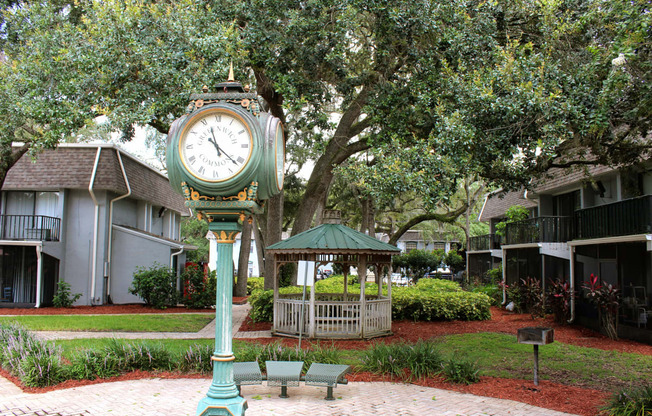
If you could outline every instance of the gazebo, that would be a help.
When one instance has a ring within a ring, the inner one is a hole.
[[[272,334],[277,335],[295,337],[305,335],[310,338],[338,338],[367,339],[391,334],[391,280],[389,270],[391,263],[391,256],[400,253],[400,249],[340,224],[340,211],[326,211],[324,215],[324,224],[267,247],[267,253],[273,255],[274,265],[274,308]],[[315,262],[314,274],[318,267],[329,263],[342,265],[344,272],[344,286],[343,293],[316,293],[314,285],[310,291],[309,303],[305,304],[301,294],[279,294],[278,271],[282,265],[301,261]],[[356,267],[362,283],[366,280],[368,266],[373,268],[378,289],[376,294],[365,294],[365,285],[361,284],[360,294],[348,294],[348,275],[350,266]],[[382,289],[385,282],[387,286],[387,296],[383,296]]]

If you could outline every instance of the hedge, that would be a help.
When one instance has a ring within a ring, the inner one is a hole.
[[[483,293],[473,293],[465,291],[455,282],[439,279],[420,279],[416,286],[408,287],[392,287],[392,317],[397,320],[410,319],[417,321],[456,320],[485,320],[491,318],[490,312],[491,298]],[[273,318],[273,291],[255,290],[249,298],[252,308],[250,317],[255,322],[271,322]],[[343,293],[343,279],[340,275],[332,278],[321,280],[316,283],[318,293]],[[286,287],[280,289],[280,294],[301,293],[302,287]],[[365,289],[366,293],[377,294],[377,286],[372,283],[367,283]],[[360,284],[350,284],[348,293],[360,293]]]
[[[454,320],[486,320],[491,318],[490,310],[491,300],[487,295],[480,293],[474,293],[462,291],[456,292],[439,292],[422,290],[418,287],[396,288],[392,290],[392,318],[399,320],[411,319],[417,321]]]

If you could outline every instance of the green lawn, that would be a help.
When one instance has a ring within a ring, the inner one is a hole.
[[[637,386],[641,380],[652,380],[652,357],[634,354],[606,351],[556,342],[539,348],[539,377],[543,380],[550,380],[564,384],[593,388],[614,392],[626,387]],[[482,375],[506,378],[533,379],[533,349],[531,345],[518,344],[514,336],[494,333],[454,335],[443,337],[437,342],[440,351],[445,358],[455,357],[476,362],[481,370]],[[211,339],[201,340],[134,340],[126,342],[140,342],[150,345],[163,346],[173,354],[180,354],[194,344],[213,346],[215,342]],[[55,344],[63,349],[64,356],[70,357],[75,351],[86,348],[101,349],[111,341],[104,339],[55,340]],[[356,367],[361,365],[365,351],[353,350],[340,350],[340,362]],[[246,341],[234,340],[233,349],[237,360],[239,351],[246,345]]]
[[[157,314],[153,315],[61,315],[0,317],[0,324],[13,322],[21,324],[30,330],[39,331],[89,331],[112,332],[197,332],[212,321],[214,315],[208,314]]]
[[[636,386],[643,380],[652,380],[652,357],[648,356],[589,348],[554,342],[554,343],[539,347],[539,377],[564,384],[614,391],[629,386]],[[511,335],[491,333],[453,335],[442,338],[441,349],[445,356],[464,357],[477,363],[482,370],[483,375],[507,378],[516,378],[531,379],[533,375],[533,345],[518,344],[515,337]]]

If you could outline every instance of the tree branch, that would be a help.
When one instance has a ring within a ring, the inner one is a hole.
[[[396,245],[399,238],[416,225],[422,222],[434,220],[439,221],[437,222],[451,223],[457,219],[460,215],[464,214],[468,206],[465,201],[459,208],[454,211],[450,211],[446,213],[430,213],[422,214],[412,218],[402,226],[390,237],[389,244]]]

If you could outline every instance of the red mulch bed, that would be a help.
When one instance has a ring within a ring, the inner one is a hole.
[[[532,319],[529,315],[512,313],[496,308],[492,308],[492,319],[487,321],[414,322],[410,321],[394,321],[392,325],[393,335],[373,340],[377,342],[394,342],[407,341],[411,342],[451,334],[490,332],[504,333],[516,335],[517,329],[528,326],[543,326],[555,328],[555,341],[586,347],[648,355],[652,355],[652,346],[627,340],[614,341],[594,331],[575,325],[558,325],[550,318],[542,318]],[[604,405],[610,394],[604,391],[564,385],[541,379],[539,387],[535,387],[531,380],[504,379],[489,377],[482,377],[480,382],[467,386],[451,384],[440,378],[432,378],[414,382],[419,385],[463,392],[478,395],[518,401],[549,409],[580,415],[592,416],[598,413],[600,407]],[[77,307],[62,309],[51,308],[31,309],[0,309],[0,314],[56,314],[149,313],[214,312],[210,310],[191,310],[183,308],[169,308],[165,310],[146,308],[141,305],[113,305],[111,306]],[[182,378],[203,377],[172,373],[151,373],[139,371],[113,378],[90,381],[70,381],[48,388],[26,388],[16,379],[0,369],[0,374],[29,392],[41,392],[104,382],[137,379],[150,377],[171,378]],[[402,381],[364,372],[347,375],[350,381]],[[336,347],[342,349],[366,349],[370,341],[354,340],[334,341]],[[248,317],[240,330],[247,331],[270,330],[271,323],[253,323]],[[260,338],[253,341],[265,344],[277,341],[289,346],[295,346],[299,340],[284,338]]]

